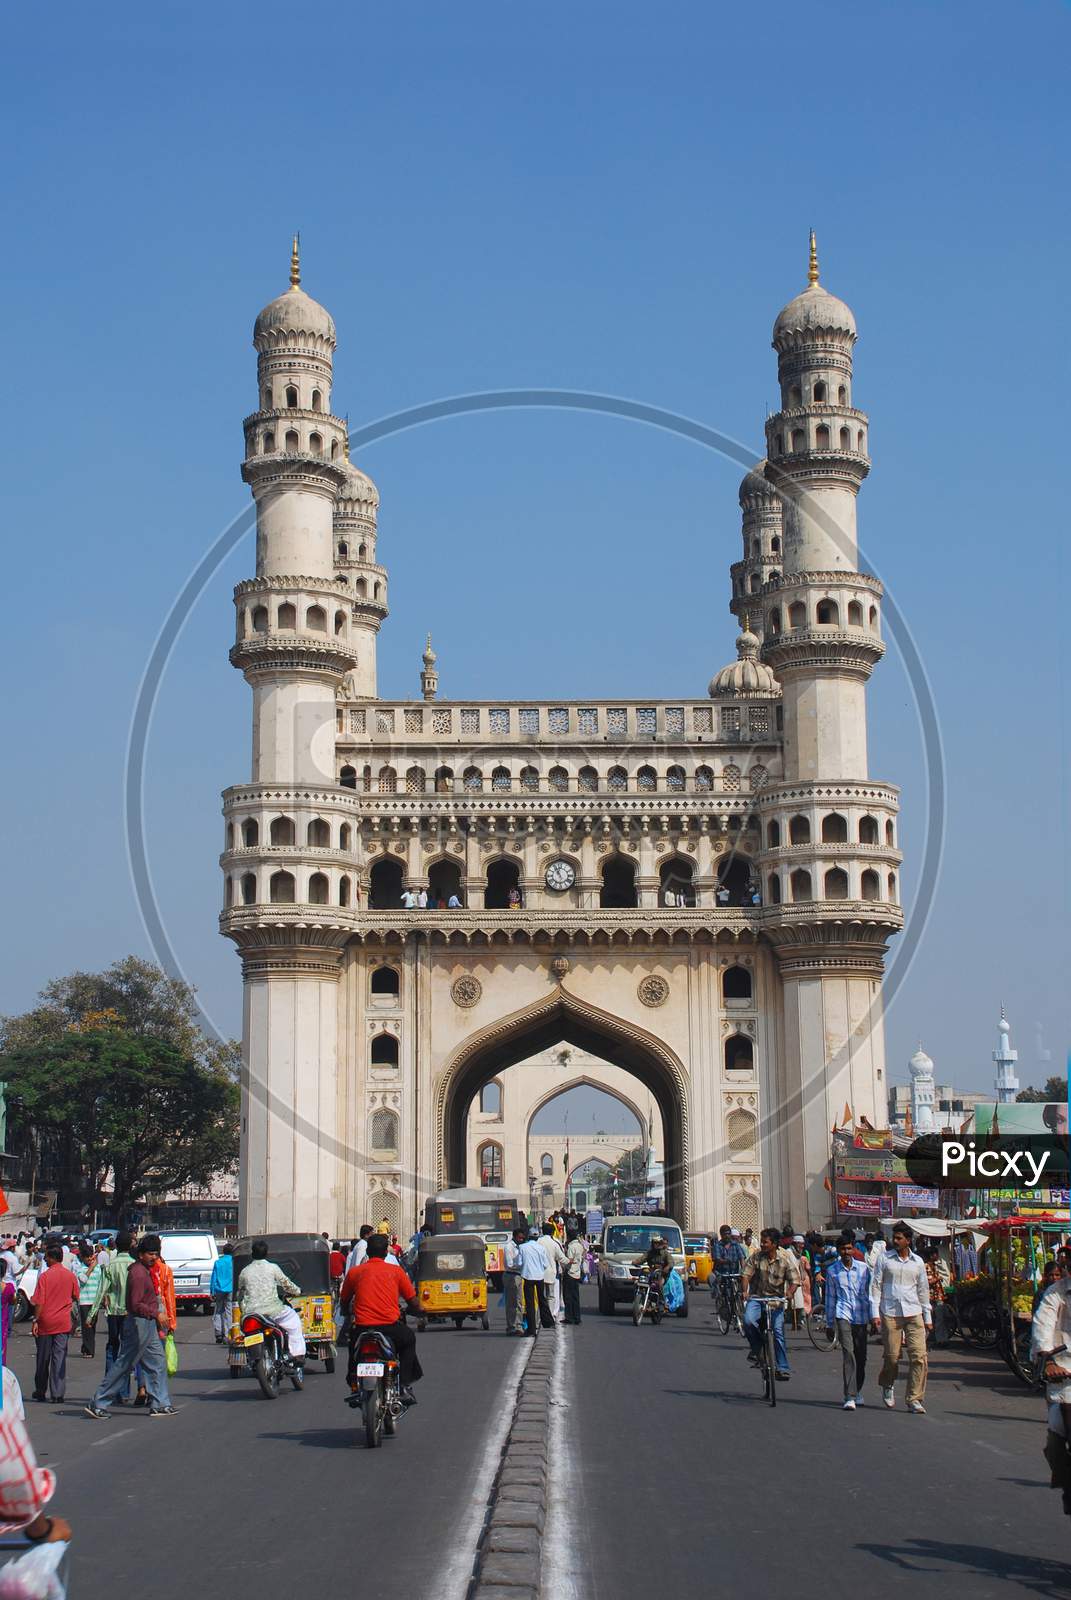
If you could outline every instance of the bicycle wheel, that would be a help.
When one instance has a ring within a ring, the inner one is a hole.
[[[737,1331],[741,1338],[745,1337],[743,1313],[743,1302],[739,1284],[734,1284],[732,1292],[732,1303],[733,1317]]]
[[[806,1318],[806,1329],[812,1345],[818,1350],[830,1353],[838,1347],[838,1343],[836,1329],[831,1329],[827,1327],[824,1314],[813,1310]]]
[[[766,1397],[771,1407],[776,1406],[777,1400],[774,1335],[772,1325],[768,1324],[765,1331],[764,1342],[765,1371],[766,1379]]]
[[[733,1319],[733,1306],[731,1293],[726,1290],[725,1286],[720,1286],[716,1301],[716,1320],[721,1333],[727,1335]]]

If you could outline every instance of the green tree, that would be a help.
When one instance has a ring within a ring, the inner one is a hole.
[[[597,1192],[597,1203],[606,1212],[620,1208],[626,1198],[642,1197],[645,1193],[647,1172],[647,1151],[643,1147],[625,1153],[612,1168],[604,1171]]]
[[[204,1064],[164,1038],[134,1035],[111,1027],[88,1032],[70,1027],[56,1038],[6,1049],[2,1057],[12,1129],[54,1133],[63,1149],[69,1180],[79,1188],[78,1202],[92,1210],[101,1204],[104,1182],[112,1175],[112,1204],[119,1217],[149,1190],[162,1191],[201,1182],[234,1164],[238,1148],[238,1088],[231,1075],[218,1064]]]
[[[1028,1087],[1021,1090],[1016,1097],[1018,1103],[1051,1103],[1066,1102],[1068,1097],[1068,1081],[1066,1077],[1050,1076],[1042,1088]]]

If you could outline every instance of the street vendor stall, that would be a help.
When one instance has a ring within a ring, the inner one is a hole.
[[[1053,1255],[1067,1232],[1069,1219],[1051,1213],[1031,1216],[1013,1215],[979,1225],[987,1236],[986,1269],[993,1286],[996,1311],[997,1348],[1009,1367],[1022,1382],[1034,1386],[1036,1376],[1029,1352],[1034,1297],[1040,1284],[1046,1259]]]
[[[997,1310],[993,1280],[980,1268],[979,1253],[987,1243],[984,1224],[976,1219],[910,1218],[905,1220],[918,1240],[938,1247],[949,1270],[949,1281],[945,1289],[945,1328],[947,1337],[957,1336],[971,1348],[990,1348],[997,1343]],[[889,1237],[897,1219],[882,1222],[883,1233]]]

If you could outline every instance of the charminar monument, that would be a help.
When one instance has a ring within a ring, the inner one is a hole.
[[[669,1212],[686,1226],[826,1221],[829,1132],[845,1106],[883,1126],[886,1098],[881,976],[887,939],[901,927],[896,789],[868,775],[866,681],[881,656],[881,584],[857,568],[856,497],[869,468],[867,419],[853,397],[854,314],[821,284],[813,235],[807,284],[774,321],[781,409],[766,421],[766,457],[741,483],[742,555],[730,568],[737,659],[714,674],[707,691],[672,699],[445,700],[429,638],[416,699],[381,698],[376,677],[377,634],[388,616],[388,574],[377,547],[378,488],[349,457],[345,424],[332,405],[335,322],[303,289],[296,240],[288,288],[255,319],[256,403],[246,420],[242,474],[256,501],[256,573],[236,587],[232,658],[252,689],[252,761],[248,781],[226,790],[222,932],[238,946],[244,981],[241,1227],[353,1234],[359,1222],[388,1216],[402,1232],[414,1227],[427,1194],[489,1174],[529,1205],[524,1140],[494,1140],[492,1104],[510,1120],[510,1067],[536,1059],[576,1061],[576,1081],[605,1082],[658,1123]],[[470,1106],[479,1122],[480,1166],[467,1128]],[[573,1081],[557,1068],[554,1093]]]

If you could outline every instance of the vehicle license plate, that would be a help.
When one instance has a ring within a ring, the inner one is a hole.
[[[356,1373],[358,1377],[383,1377],[385,1370],[384,1364],[381,1362],[358,1362],[356,1369]]]
[[[198,1287],[198,1279],[193,1277],[175,1277],[175,1284],[176,1288]]]
[[[264,1342],[264,1336],[261,1332],[244,1335],[244,1346],[246,1347]]]
[[[452,1293],[459,1294],[461,1291],[461,1285],[458,1283],[443,1283],[441,1286],[443,1293]]]

